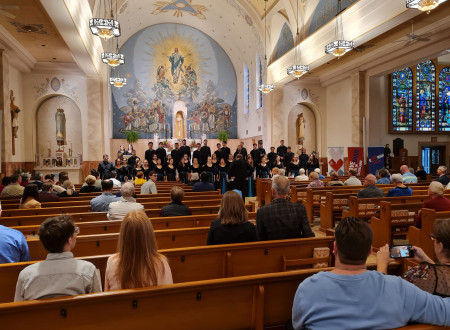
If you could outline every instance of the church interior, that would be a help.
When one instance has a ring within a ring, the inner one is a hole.
[[[194,146],[207,140],[213,154],[217,144],[227,141],[232,154],[241,142],[249,152],[260,142],[268,154],[271,147],[279,147],[281,139],[296,154],[314,154],[326,182],[332,169],[343,179],[355,166],[355,149],[361,150],[362,171],[357,174],[363,183],[373,158],[369,148],[389,148],[391,173],[398,173],[402,164],[414,169],[420,166],[435,179],[440,165],[450,168],[450,0],[139,0],[0,0],[0,70],[2,77],[0,92],[1,147],[0,152],[1,178],[21,172],[48,174],[66,173],[77,189],[107,155],[114,164],[122,147],[127,150],[130,144],[143,161],[150,141],[156,150],[160,142],[169,154],[176,143]],[[293,295],[299,283],[320,269],[334,266],[333,245],[336,214],[361,215],[371,222],[374,231],[380,230],[373,217],[390,223],[391,216],[412,225],[412,215],[420,213],[431,177],[411,196],[411,209],[383,201],[358,207],[357,190],[345,191],[333,203],[333,192],[308,190],[291,179],[290,199],[304,204],[316,238],[293,239],[288,242],[253,242],[246,253],[239,248],[196,250],[197,245],[184,246],[177,231],[186,228],[163,219],[153,224],[159,247],[169,259],[175,283],[172,288],[140,289],[108,293],[50,302],[41,313],[36,301],[15,306],[6,296],[14,291],[19,268],[14,268],[0,283],[0,325],[4,317],[12,328],[21,328],[20,315],[37,322],[32,327],[52,329],[124,328],[127,319],[133,324],[145,325],[146,311],[161,308],[161,314],[152,314],[157,329],[193,328],[206,329],[220,319],[224,329],[283,329],[292,309]],[[106,214],[84,216],[87,201],[81,198],[72,204],[80,223],[92,221],[77,244],[104,275],[108,255],[116,250],[120,225],[111,221],[101,227],[93,222],[106,219]],[[201,215],[189,222],[192,238],[204,241],[212,220],[216,219],[223,191],[215,189],[200,205],[190,187],[184,197]],[[30,261],[45,260],[45,252],[36,234],[36,218],[43,222],[46,213],[23,213],[26,219],[13,219],[8,226],[31,225],[23,231],[34,254]],[[250,221],[255,221],[258,208],[273,201],[269,175],[256,183],[253,199],[243,199]],[[159,182],[158,190],[167,200],[140,196],[140,186],[136,191],[150,217],[160,217],[159,209],[148,205],[168,203],[171,189],[167,182]],[[413,232],[429,254],[436,258],[431,239],[424,243],[423,234],[434,230],[423,220],[423,231]],[[398,275],[411,265],[396,260],[389,265],[388,273]],[[374,236],[376,251],[399,234],[389,227],[389,238]],[[8,208],[8,200],[0,198],[4,207],[1,221],[16,214]],[[376,270],[376,252],[368,258],[369,269]],[[186,311],[186,300],[201,307]],[[427,210],[424,215],[436,220],[440,215]],[[406,329],[439,329],[420,325]],[[433,4],[426,8],[416,8],[423,2]],[[100,310],[100,314],[88,313],[89,308]],[[104,241],[95,235],[112,235]],[[229,319],[222,316],[224,312],[234,313]],[[185,284],[196,279],[203,283]],[[302,270],[286,272],[290,267]],[[335,169],[336,159],[343,160]]]

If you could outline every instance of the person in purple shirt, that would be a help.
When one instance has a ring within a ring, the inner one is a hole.
[[[30,261],[30,257],[28,247],[26,240],[24,236],[20,231],[13,229],[0,225],[0,263],[10,263],[19,262]]]

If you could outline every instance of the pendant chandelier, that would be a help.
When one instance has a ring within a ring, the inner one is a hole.
[[[120,36],[120,29],[119,22],[113,18],[112,5],[112,0],[111,0],[110,4],[111,14],[111,18],[93,18],[89,20],[89,26],[91,30],[92,34],[96,35],[106,40],[111,38]],[[105,12],[107,11],[106,4],[106,0],[103,1]],[[101,3],[100,8],[101,10]],[[117,2],[116,5],[117,8]],[[117,10],[116,13],[117,15]]]
[[[325,53],[333,55],[339,58],[354,48],[354,44],[353,41],[348,41],[344,39],[342,18],[341,11],[342,13],[341,4],[341,0],[338,0],[338,5],[337,9],[335,33],[335,40],[325,46]]]
[[[429,14],[431,10],[435,9],[437,7],[442,3],[446,1],[447,0],[406,0],[406,7],[408,8],[412,8],[421,10],[422,11],[426,11],[428,15]]]
[[[119,47],[118,38],[116,38],[116,52],[103,52],[101,55],[102,62],[114,68],[125,63],[124,56],[123,54],[119,53]],[[116,4],[116,20],[117,18],[117,13],[118,15],[117,8],[117,1]],[[111,10],[111,14],[112,16],[112,12]]]
[[[265,54],[264,57],[265,61],[266,71],[267,73],[267,63],[266,44],[266,40],[267,32],[266,34],[267,26],[266,20],[267,16],[267,1],[269,0],[264,0],[265,2],[265,15],[264,20],[265,28],[264,33],[265,31],[264,38],[265,36],[264,47]],[[258,86],[258,90],[263,93],[266,94],[267,94],[274,90],[274,88],[275,88],[273,84],[269,84],[268,85],[267,80],[265,84],[264,83]]]
[[[309,72],[309,66],[307,65],[299,64],[295,64],[287,69],[287,74],[292,76],[298,79],[305,74]],[[299,13],[298,6],[299,0],[297,0],[297,26],[296,41],[296,45],[294,49],[294,63],[298,63],[301,62],[300,38],[299,31]]]
[[[128,79],[117,76],[119,77],[111,77],[109,78],[110,84],[114,86],[115,87],[120,88],[126,85],[127,84],[127,80]]]

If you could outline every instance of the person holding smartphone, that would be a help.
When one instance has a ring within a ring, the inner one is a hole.
[[[430,238],[434,243],[434,249],[438,262],[433,261],[420,247],[412,246],[411,251],[414,255],[414,260],[420,262],[419,265],[408,270],[403,276],[404,279],[414,284],[423,290],[442,297],[450,297],[450,219],[435,220],[433,228],[433,234],[430,234]],[[377,271],[386,274],[388,265],[392,257],[395,257],[395,249],[400,251],[398,247],[394,247],[390,250],[387,244],[381,247],[377,254]]]

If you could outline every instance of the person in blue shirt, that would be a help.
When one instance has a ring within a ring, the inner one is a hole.
[[[377,176],[378,180],[377,178],[376,184],[390,184],[390,175],[389,171],[385,168],[383,168],[378,171]]]
[[[94,212],[108,212],[109,208],[109,204],[120,200],[120,198],[113,194],[113,185],[114,185],[113,181],[109,180],[102,180],[101,184],[102,186],[102,194],[94,198],[90,201],[91,207],[91,211]]]
[[[396,187],[390,190],[389,190],[386,196],[387,197],[409,196],[412,196],[412,188],[408,187],[403,184],[403,178],[401,174],[393,174],[391,177],[391,181],[395,186]]]
[[[0,263],[10,263],[30,261],[30,258],[28,246],[26,240],[24,236],[20,231],[13,229],[0,225]]]
[[[361,219],[355,218],[343,218],[335,229],[335,241],[333,247],[333,252],[335,256],[335,268],[329,272],[320,272],[304,280],[299,286],[294,299],[292,311],[292,324],[295,329],[388,329],[405,326],[409,321],[445,326],[450,326],[450,299],[432,295],[420,289],[414,285],[398,277],[386,275],[376,271],[367,271],[366,259],[372,252],[373,233],[369,225]]]
[[[407,165],[402,165],[400,168],[400,172],[402,175],[404,184],[405,183],[418,183],[418,179],[417,178],[413,173],[414,172],[412,168],[411,170]]]

